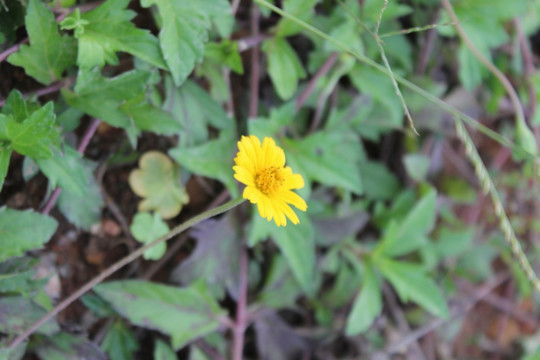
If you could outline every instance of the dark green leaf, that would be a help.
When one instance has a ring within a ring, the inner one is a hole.
[[[89,184],[85,169],[82,162],[82,155],[80,154],[74,149],[66,145],[64,148],[64,155],[59,152],[54,152],[53,157],[49,159],[36,159],[36,162],[41,170],[47,177],[52,188],[58,186],[76,196],[85,196]]]
[[[143,0],[140,4],[144,7],[157,6],[162,22],[162,28],[159,34],[160,46],[166,62],[171,72],[176,85],[180,85],[192,71],[196,63],[202,60],[204,52],[204,44],[208,38],[208,31],[211,25],[211,21],[220,18],[231,16],[230,5],[227,0]]]
[[[188,259],[182,262],[173,272],[171,276],[173,281],[185,284],[189,284],[199,279],[204,279],[209,289],[217,299],[223,299],[226,288],[232,296],[236,298],[238,294],[238,285],[237,281],[239,272],[239,256],[241,247],[240,238],[237,231],[238,225],[231,216],[224,216],[218,221],[210,220],[206,221],[199,225],[191,232],[191,236],[197,240],[197,245],[195,249]]]
[[[77,62],[80,67],[90,69],[96,66],[101,68],[106,64],[117,65],[118,61],[116,52],[121,51],[126,52],[160,68],[167,68],[162,56],[158,41],[149,31],[137,28],[129,21],[137,14],[130,10],[125,10],[130,0],[108,0],[95,9],[80,15],[80,19],[76,19],[75,13],[68,16],[61,24],[66,27],[75,23],[79,24],[74,34],[78,39],[78,51]]]
[[[139,344],[132,331],[126,326],[122,320],[116,320],[109,328],[105,337],[100,347],[110,356],[110,360],[129,360],[134,359],[134,353],[139,349]]]
[[[159,213],[153,213],[153,215],[149,213],[137,213],[134,217],[130,229],[134,238],[143,244],[148,243],[164,235],[169,231],[169,227],[162,219]],[[166,242],[161,242],[150,249],[144,252],[143,257],[148,260],[158,260],[166,253]]]
[[[314,10],[315,4],[320,0],[288,0],[283,2],[283,9],[288,13],[304,21],[309,23],[311,18],[314,13],[313,8]],[[288,18],[282,17],[279,22],[276,29],[276,35],[282,37],[291,36],[296,34],[304,29],[304,28],[295,21]]]
[[[205,61],[210,60],[211,61],[227,67],[238,74],[243,74],[243,69],[242,60],[239,53],[238,47],[238,43],[227,39],[219,43],[210,43],[206,44],[205,49],[205,55],[204,53]]]
[[[404,262],[399,262],[382,257],[376,259],[375,265],[390,282],[393,285],[402,301],[406,302],[410,300],[414,301],[434,315],[443,318],[447,318],[449,313],[445,298],[432,279],[425,274],[423,267],[415,264]]]
[[[283,256],[275,255],[272,261],[264,287],[260,293],[257,302],[261,303],[270,308],[277,309],[290,307],[293,308],[297,299],[301,294],[301,289],[298,283],[292,275],[286,260]]]
[[[26,45],[22,45],[17,53],[12,54],[8,59],[11,64],[23,67],[28,75],[33,77],[40,82],[47,85],[55,80],[60,79],[65,69],[74,64],[75,60],[75,53],[76,49],[74,39],[68,36],[61,36],[58,31],[58,27],[53,14],[40,0],[30,0],[25,18],[26,26],[30,40],[30,46]]]
[[[170,347],[168,344],[163,341],[158,339],[155,344],[154,353],[154,360],[177,360],[177,357],[175,353]]]
[[[37,213],[29,211],[21,211],[5,208],[0,208],[0,262],[4,261],[11,257],[23,255],[25,251],[41,248],[43,244],[47,242],[54,233],[58,224],[53,218]]]
[[[277,108],[273,108],[270,110],[270,114],[268,118],[261,118],[249,119],[248,124],[249,134],[255,135],[261,139],[266,136],[273,137],[281,131],[283,127],[287,126],[294,120],[296,113],[295,102],[291,101]]]
[[[37,340],[34,346],[34,350],[41,360],[59,360],[82,359],[103,360],[107,360],[107,356],[93,343],[87,340],[82,337],[78,337],[67,333],[62,332],[50,337],[42,337]]]
[[[3,184],[9,168],[9,165],[12,151],[11,147],[0,142],[0,191],[2,190]]]
[[[47,312],[45,309],[39,306],[30,299],[18,296],[4,297],[0,298],[0,320],[0,331],[9,334],[19,334],[44,316]],[[51,335],[60,330],[57,324],[54,320],[50,320],[37,329],[36,333]],[[0,212],[0,217],[2,216]]]
[[[169,151],[170,156],[178,162],[182,166],[194,173],[219,180],[224,183],[233,198],[238,196],[238,188],[233,176],[232,165],[235,147],[234,135],[233,131],[226,131],[222,131],[219,138],[198,146],[187,148],[176,148]]]
[[[220,324],[219,318],[225,314],[209,293],[204,283],[198,282],[186,288],[181,288],[162,285],[144,281],[132,280],[105,283],[99,285],[94,289],[97,293],[111,303],[114,308],[134,324],[148,328],[158,330],[171,336],[173,347],[179,349],[189,342],[217,330]]]
[[[120,104],[119,110],[123,111],[138,130],[151,132],[164,135],[174,135],[180,133],[182,129],[181,124],[169,113],[163,110],[153,106],[144,98],[144,94],[142,92],[138,97],[128,100],[121,105]]]

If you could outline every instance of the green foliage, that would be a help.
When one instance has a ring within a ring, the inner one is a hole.
[[[38,340],[35,346],[35,351],[39,358],[45,360],[60,360],[78,358],[89,358],[99,360],[103,360],[107,359],[106,355],[101,351],[92,343],[84,338],[71,335],[63,332],[60,332],[50,337],[43,337]]]
[[[21,45],[19,51],[11,55],[8,59],[11,64],[23,67],[27,74],[44,84],[49,84],[56,80],[61,79],[63,71],[75,63],[75,43],[71,37],[59,34],[58,29],[53,13],[39,0],[30,0],[25,19],[26,27],[30,40],[30,46],[26,45]]]
[[[130,230],[134,238],[141,243],[148,243],[164,235],[169,231],[169,227],[162,219],[159,213],[149,214],[151,213],[137,213],[134,217],[133,222],[130,227]],[[163,256],[166,250],[166,243],[161,243],[146,251],[143,255],[143,257],[148,260],[158,260]]]
[[[44,215],[30,211],[19,211],[3,207],[0,210],[0,262],[4,261],[12,257],[23,255],[25,251],[41,248],[43,244],[47,242],[56,230],[57,226],[57,222],[53,219]],[[27,224],[32,224],[31,228]]]
[[[19,296],[0,297],[0,316],[3,320],[0,324],[0,331],[7,334],[18,334],[21,328],[26,328],[41,318],[47,311],[30,299]],[[50,320],[37,329],[37,333],[51,335],[59,331],[59,327],[55,321]]]
[[[109,356],[111,360],[126,360],[133,359],[134,354],[139,348],[139,343],[130,329],[126,326],[122,320],[116,320],[109,328],[101,345],[101,347]]]
[[[156,284],[149,282],[134,280],[104,283],[96,287],[95,291],[112,305],[116,311],[136,325],[160,331],[171,336],[173,347],[179,349],[188,342],[217,330],[220,324],[219,319],[223,312],[206,287],[203,283],[196,283],[186,288],[180,288]]]

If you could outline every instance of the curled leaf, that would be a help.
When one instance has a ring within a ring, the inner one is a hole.
[[[179,170],[165,154],[157,151],[149,151],[144,154],[139,161],[139,168],[132,171],[129,177],[129,184],[134,193],[144,198],[139,204],[138,208],[140,212],[149,211],[155,211],[159,213],[163,219],[167,219],[172,218],[179,214],[183,205],[189,202],[189,198],[184,188],[177,185],[180,178],[180,174]]]

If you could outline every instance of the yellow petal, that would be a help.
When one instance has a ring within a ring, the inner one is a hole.
[[[289,190],[285,190],[287,191],[281,191],[275,195],[278,198],[288,203],[293,205],[297,208],[302,211],[306,211],[307,209],[307,205],[303,199],[297,194]]]

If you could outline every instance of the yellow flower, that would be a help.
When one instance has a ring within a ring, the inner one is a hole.
[[[240,182],[246,185],[243,194],[244,198],[257,205],[260,215],[270,221],[274,219],[277,226],[285,226],[287,222],[287,216],[294,225],[299,223],[298,217],[288,204],[293,205],[301,211],[306,211],[307,203],[291,189],[301,189],[304,185],[304,181],[301,175],[292,173],[291,167],[285,167],[285,155],[282,149],[276,145],[273,139],[265,137],[262,144],[256,136],[242,136],[242,138],[238,143],[239,152],[234,160],[236,164],[233,168],[235,172],[234,177]]]

